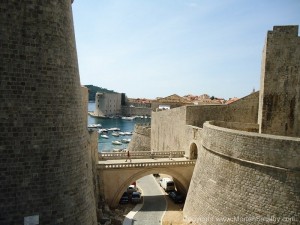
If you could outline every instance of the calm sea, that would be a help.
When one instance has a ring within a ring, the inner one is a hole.
[[[103,129],[104,127],[105,129],[112,128],[119,128],[123,132],[133,132],[135,124],[138,123],[150,123],[150,119],[144,119],[138,118],[131,121],[127,120],[124,120],[120,118],[111,119],[107,118],[108,119],[99,118],[88,116],[88,124],[101,124]],[[110,131],[106,134],[110,137],[108,139],[102,138],[99,133],[98,138],[98,150],[99,152],[106,151],[111,151],[114,149],[122,149],[127,148],[128,144],[122,143],[122,145],[113,145],[112,142],[117,140],[121,141],[123,139],[130,139],[133,137],[131,136],[122,136],[116,137],[111,135],[112,131]],[[88,111],[94,111],[95,107],[95,103],[93,102],[89,102],[88,105]]]

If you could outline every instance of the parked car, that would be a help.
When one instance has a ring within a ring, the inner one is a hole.
[[[137,188],[133,185],[129,185],[127,189],[127,193],[130,194],[134,193],[132,192],[137,192]]]
[[[172,191],[170,192],[169,193],[169,197],[176,203],[183,203],[185,199],[185,198],[182,194],[177,191]]]
[[[171,191],[175,191],[175,186],[174,181],[170,178],[163,178],[160,180],[160,184],[163,189],[167,192]]]
[[[133,203],[137,203],[141,202],[141,193],[139,192],[134,192],[132,193],[131,202]]]
[[[129,201],[129,196],[127,192],[124,192],[119,202],[121,204],[127,204]]]

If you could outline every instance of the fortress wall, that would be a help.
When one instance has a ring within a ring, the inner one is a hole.
[[[257,118],[258,102],[259,92],[254,93],[245,97],[229,105],[212,105],[190,106],[185,106],[168,110],[152,113],[151,130],[151,149],[162,151],[170,151],[171,149],[178,150],[184,150],[188,156],[189,154],[191,143],[196,142],[202,137],[195,138],[195,132],[202,133],[197,130],[202,127],[204,122],[209,120],[232,121],[247,123],[257,123]],[[188,127],[185,125],[191,125],[199,128],[193,129]]]
[[[186,119],[186,124],[202,128],[205,121],[214,120],[219,120],[223,121],[225,117],[224,113],[226,110],[227,106],[225,105],[202,105],[198,106],[187,106]]]
[[[151,148],[155,151],[182,151],[186,149],[185,143],[190,139],[185,136],[185,129],[186,107],[180,107],[170,110],[166,110],[158,112],[152,112],[151,123]]]
[[[139,107],[130,107],[122,106],[122,115],[131,116],[142,116],[146,115],[147,116],[151,116],[151,112],[152,112],[151,108]]]
[[[81,86],[82,103],[83,111],[84,112],[82,112],[85,119],[84,123],[87,127],[88,123],[88,88],[84,87],[86,86]]]
[[[300,195],[299,189],[300,175],[299,170],[300,162],[299,158],[300,152],[299,139],[295,139],[286,141],[273,136],[261,136],[243,133],[210,125],[206,123],[203,129],[203,145],[199,151],[196,165],[194,171],[184,209],[184,217],[186,221],[192,221],[199,224],[223,224],[222,219],[227,219],[232,222],[227,224],[241,224],[245,219],[258,218],[254,221],[249,220],[246,224],[267,224],[263,219],[271,219],[272,216],[282,220],[277,224],[295,224],[297,223],[285,222],[284,219],[293,220],[300,219]],[[286,168],[278,168],[283,165]],[[264,164],[271,165],[266,167]]]
[[[186,124],[201,127],[203,127],[203,122],[211,120],[228,121],[248,123],[257,123],[257,116],[259,95],[258,91],[228,105],[211,105],[191,106],[187,106]]]
[[[298,35],[298,26],[274,26],[273,30],[268,32],[263,52],[261,78],[261,86],[259,116],[260,132],[269,134],[289,136],[300,137],[300,91],[299,87],[300,83],[300,38]]]
[[[86,116],[83,112],[82,103],[82,96],[78,68],[72,16],[71,0],[52,1],[24,0],[25,1],[12,0],[8,1],[1,1],[0,6],[1,15],[0,24],[0,72],[1,76],[0,87],[0,155],[1,159],[0,168],[0,213],[0,224],[30,224],[29,221],[36,221],[40,224],[97,224],[94,195],[92,183],[88,142],[88,134],[86,126]]]
[[[131,141],[128,146],[128,150],[131,151],[151,151],[151,128],[150,126],[140,125],[135,125],[134,131],[132,136]]]
[[[93,188],[95,199],[93,202],[93,203],[95,206],[99,206],[100,196],[100,183],[97,170],[98,160],[99,162],[98,147],[98,133],[95,131],[89,131],[88,144],[89,150],[87,154],[90,159],[89,163],[87,166],[91,171],[90,178],[88,179],[92,182],[90,184]]]
[[[224,121],[228,121],[244,123],[257,123],[258,114],[259,100],[259,92],[257,91],[236,101],[232,103],[227,105],[227,108]]]
[[[210,124],[221,127],[235,130],[251,132],[255,132],[258,133],[259,129],[259,125],[255,123],[246,123],[234,122],[216,121],[211,121]]]
[[[202,138],[202,146],[212,151],[232,157],[265,165],[289,169],[300,169],[300,138],[287,138],[282,136],[268,135],[234,130],[213,125],[214,123],[219,124],[218,122],[206,122],[204,125],[204,130]]]

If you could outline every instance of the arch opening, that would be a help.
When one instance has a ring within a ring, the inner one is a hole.
[[[172,177],[175,183],[176,188],[183,194],[186,196],[188,191],[189,185],[189,181],[183,176],[177,172],[170,169],[166,169],[162,168],[158,170],[156,169],[147,169],[135,174],[134,174],[125,181],[123,183],[116,191],[114,196],[110,205],[113,207],[115,207],[118,205],[121,198],[123,194],[127,189],[128,186],[139,179],[148,175],[157,174],[164,174]]]
[[[198,148],[196,144],[194,143],[192,143],[190,147],[190,156],[189,156],[191,160],[196,159],[197,159],[198,155]]]

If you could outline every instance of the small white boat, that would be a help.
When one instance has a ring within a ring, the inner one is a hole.
[[[122,117],[123,120],[134,120],[136,118],[134,117]]]
[[[119,137],[119,133],[118,132],[114,132],[113,131],[112,136]]]
[[[113,152],[121,152],[122,150],[123,149],[119,149],[115,148],[114,150],[113,148]]]
[[[98,132],[100,134],[108,131],[106,130],[108,129],[99,129]]]
[[[120,135],[124,136],[126,134],[123,132],[119,132],[119,136]]]
[[[103,126],[100,124],[88,124],[88,128],[100,128]]]
[[[106,129],[109,131],[120,131],[120,128],[118,128],[114,127],[116,128],[112,128]]]
[[[130,139],[122,139],[121,142],[126,143],[128,143],[132,140]]]
[[[132,132],[124,132],[125,135],[132,135]]]
[[[112,141],[112,144],[117,145],[121,145],[123,144],[119,141]]]
[[[108,139],[110,137],[106,135],[101,135],[102,138]]]

